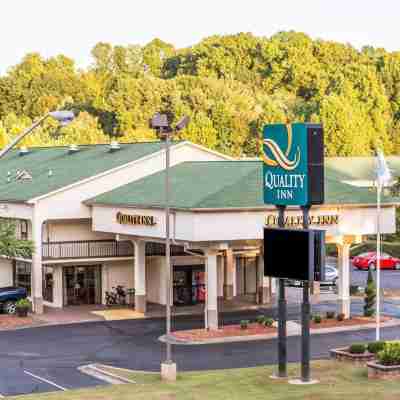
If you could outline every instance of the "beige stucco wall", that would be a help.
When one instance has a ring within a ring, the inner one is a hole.
[[[103,262],[102,275],[102,297],[104,303],[105,297],[105,292],[110,290],[118,285],[122,285],[125,290],[128,289],[134,288],[134,259],[129,261],[107,261]]]
[[[165,305],[166,293],[165,258],[158,256],[154,256],[152,257],[147,257],[146,270],[146,281],[147,297],[147,301],[154,303]]]
[[[0,287],[12,286],[13,284],[13,270],[12,261],[6,259],[0,258]]]

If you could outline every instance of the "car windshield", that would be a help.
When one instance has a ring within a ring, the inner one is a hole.
[[[375,254],[372,252],[365,252],[360,254],[359,253],[358,257],[370,257]]]

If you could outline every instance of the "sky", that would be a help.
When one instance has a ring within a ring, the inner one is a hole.
[[[2,0],[0,24],[1,43],[0,74],[4,74],[10,66],[17,64],[27,52],[38,52],[47,57],[62,53],[74,59],[79,67],[85,67],[91,63],[90,50],[101,40],[115,45],[144,44],[158,37],[179,47],[191,46],[209,35],[251,32],[258,36],[270,36],[278,31],[287,30],[303,31],[313,37],[349,43],[358,48],[367,45],[386,48],[391,51],[400,50],[400,0],[196,0],[70,0],[63,2],[59,0]]]

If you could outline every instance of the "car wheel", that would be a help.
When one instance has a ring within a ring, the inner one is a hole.
[[[8,314],[12,315],[16,313],[16,303],[14,302],[8,301],[10,302],[6,302],[4,306],[4,311]]]
[[[398,262],[394,265],[394,269],[396,270],[400,270],[400,262]]]
[[[369,266],[369,268],[373,271],[377,270],[376,269],[376,267],[375,263],[371,263]]]

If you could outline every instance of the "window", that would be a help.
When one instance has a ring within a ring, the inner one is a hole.
[[[54,296],[53,298],[54,277],[53,275],[54,273],[53,267],[52,267],[47,266],[43,267],[43,298],[44,300],[49,302],[53,302]]]
[[[28,296],[32,295],[31,294],[31,264],[29,263],[18,261],[14,261],[14,285],[18,287],[24,287],[27,291]]]

